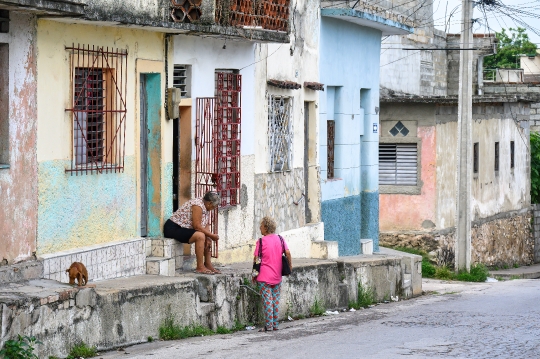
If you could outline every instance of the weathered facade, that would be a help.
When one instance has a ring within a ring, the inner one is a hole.
[[[38,196],[38,166],[36,154],[37,138],[38,93],[37,84],[37,68],[38,50],[36,45],[37,27],[37,15],[70,16],[82,13],[83,8],[80,4],[73,2],[58,3],[53,1],[25,2],[24,6],[18,1],[12,1],[7,4],[0,5],[2,28],[0,35],[0,196],[2,203],[0,214],[0,228],[2,232],[2,243],[0,251],[0,259],[3,265],[35,258],[37,247],[36,238],[38,217],[37,212]]]
[[[435,73],[445,74],[447,84],[439,89],[423,82],[412,93],[386,88],[381,103],[381,129],[379,153],[381,179],[380,214],[381,243],[393,246],[412,246],[436,252],[441,264],[452,265],[455,237],[456,203],[457,103],[459,52],[452,50],[427,51],[445,54],[446,61],[439,60],[434,68]],[[491,53],[494,40],[493,35],[475,34],[474,66],[478,69],[474,84],[476,94],[473,99],[473,168],[471,213],[473,218],[471,258],[473,262],[495,265],[529,264],[533,262],[533,240],[530,229],[530,182],[529,171],[530,159],[528,151],[530,101],[515,91],[494,94],[491,83],[483,82],[482,59]],[[443,48],[455,49],[459,43],[459,35],[437,36],[416,45],[420,50],[425,42]],[[384,74],[381,83],[393,84]]]
[[[385,18],[377,16],[377,9],[370,8],[368,4],[360,4],[356,9],[342,3],[329,1],[324,3],[321,12],[320,78],[326,87],[325,93],[321,95],[319,109],[320,123],[319,143],[320,147],[321,185],[322,202],[321,207],[322,219],[325,225],[325,240],[339,241],[339,255],[353,255],[361,253],[361,240],[372,240],[374,251],[378,251],[378,229],[379,205],[377,160],[379,113],[379,56],[382,35],[401,34],[412,32],[412,24],[392,18],[390,10]],[[389,5],[382,2],[381,7]],[[358,59],[363,59],[360,66]]]

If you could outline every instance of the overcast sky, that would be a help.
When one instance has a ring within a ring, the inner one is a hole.
[[[449,23],[449,29],[447,24],[446,31],[450,33],[459,33],[461,28],[461,0],[433,0],[435,27],[445,31],[445,23]],[[482,23],[475,23],[474,32],[484,33],[498,31],[502,28],[514,28],[518,26],[523,27],[507,16],[492,12],[487,12],[487,22],[484,18],[484,14],[476,8],[473,17],[480,20]],[[534,17],[527,17],[517,14],[516,17],[521,19],[531,26],[540,30],[540,0],[499,0],[504,4],[510,6],[517,6],[524,10],[538,14]],[[530,30],[526,30],[532,42],[536,42],[540,48],[540,36]],[[457,10],[450,16],[451,12],[458,6]]]

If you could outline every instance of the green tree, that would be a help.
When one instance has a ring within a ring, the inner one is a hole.
[[[531,203],[535,204],[540,203],[540,135],[534,132],[530,132],[530,140],[531,162],[530,166],[531,172]]]
[[[537,45],[530,41],[525,29],[518,27],[517,29],[509,28],[509,33],[503,28],[501,32],[496,33],[496,38],[498,39],[497,48],[497,54],[490,56],[484,58],[484,68],[488,69],[501,68],[519,68],[520,66],[518,55],[529,54],[536,54]]]

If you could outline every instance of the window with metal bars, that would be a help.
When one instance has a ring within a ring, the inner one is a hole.
[[[216,130],[213,144],[217,169],[216,178],[216,186],[222,200],[221,207],[230,206],[236,206],[239,202],[240,187],[241,123],[241,76],[237,70],[217,70],[215,74],[216,92],[215,112],[216,110],[215,121]]]
[[[71,168],[66,171],[78,174],[118,172],[123,172],[125,149],[124,145],[127,107],[124,98],[126,92],[127,74],[127,50],[122,50],[78,45],[66,48],[71,53],[73,93],[73,107],[65,110],[73,113],[73,159]]]
[[[417,144],[393,144],[379,143],[379,185],[404,185],[417,186],[418,167]]]
[[[479,144],[478,142],[473,144],[473,173],[477,174],[479,171]]]
[[[292,100],[290,97],[276,96],[271,95],[269,98],[268,112],[269,116],[269,139],[270,161],[270,172],[278,172],[291,170],[292,164],[293,137],[292,114]]]
[[[327,179],[331,179],[335,177],[334,165],[335,145],[335,120],[327,120]]]
[[[495,172],[498,172],[499,170],[499,142],[495,142],[495,149],[494,164],[494,168]]]
[[[511,141],[510,144],[510,167],[512,170],[515,166],[515,145],[514,141]]]

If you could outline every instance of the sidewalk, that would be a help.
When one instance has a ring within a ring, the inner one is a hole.
[[[508,269],[490,271],[490,276],[494,278],[501,278],[505,280],[520,278],[523,279],[535,279],[540,278],[540,264],[534,264],[534,265]]]
[[[219,326],[231,328],[236,321],[243,324],[261,321],[260,297],[249,288],[251,263],[240,263],[219,268],[223,275],[204,275],[182,272],[172,277],[146,275],[93,282],[88,283],[93,287],[78,288],[47,279],[34,280],[17,283],[10,283],[0,287],[1,321],[1,344],[19,334],[34,336],[43,343],[37,347],[39,357],[57,356],[65,357],[71,348],[81,341],[102,351],[132,344],[147,342],[149,337],[158,338],[160,326],[167,317],[173,316],[179,326],[198,324],[215,329]],[[422,294],[421,257],[382,248],[382,253],[371,255],[340,258],[336,260],[295,259],[293,274],[283,280],[280,310],[280,317],[308,315],[316,299],[328,309],[347,308],[349,301],[356,299],[359,284],[373,288],[378,301],[393,295],[405,299]]]

